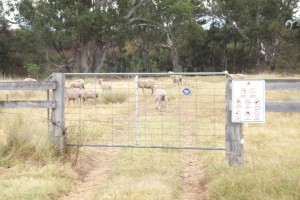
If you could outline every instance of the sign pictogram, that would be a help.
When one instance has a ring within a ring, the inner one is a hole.
[[[233,80],[232,83],[232,122],[240,123],[245,122],[249,122],[258,123],[265,122],[265,80]]]

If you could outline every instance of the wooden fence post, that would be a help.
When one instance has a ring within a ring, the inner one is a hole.
[[[237,165],[242,166],[244,163],[244,140],[242,132],[242,123],[233,123],[232,120],[232,110],[231,106],[232,96],[232,81],[228,79],[226,85],[226,117],[225,138],[226,158],[230,166],[231,165]]]
[[[52,109],[52,117],[51,121],[53,126],[53,137],[55,144],[57,144],[61,153],[65,153],[65,143],[64,132],[65,128],[64,115],[64,95],[65,79],[65,75],[62,73],[53,73],[52,76],[52,81],[56,81],[56,89],[53,89],[53,99],[56,103],[56,107]]]

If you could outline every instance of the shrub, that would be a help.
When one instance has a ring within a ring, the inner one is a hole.
[[[107,104],[110,103],[124,103],[127,99],[127,95],[122,93],[104,93],[101,97],[103,103]]]
[[[9,160],[13,162],[15,160],[26,160],[35,161],[39,163],[44,164],[51,160],[55,157],[56,153],[55,145],[44,135],[39,135],[39,133],[36,133],[34,127],[37,127],[33,124],[28,124],[24,122],[24,116],[19,113],[14,119],[9,126],[8,129],[5,142],[1,146],[1,151],[0,156],[3,162]]]

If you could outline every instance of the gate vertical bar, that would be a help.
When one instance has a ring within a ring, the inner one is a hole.
[[[230,166],[231,165],[237,165],[242,166],[244,163],[244,151],[243,140],[244,142],[242,131],[242,124],[240,123],[233,123],[232,120],[232,111],[231,107],[232,95],[232,90],[231,85],[232,87],[232,81],[228,79],[226,85],[226,117],[225,138],[226,158]]]
[[[136,146],[140,145],[139,144],[139,98],[138,91],[139,93],[138,88],[138,75],[136,75],[135,78],[136,95],[136,122],[135,120],[136,126]]]
[[[53,134],[53,138],[56,145],[57,143],[60,152],[63,153],[65,152],[65,143],[64,132],[65,128],[64,117],[64,95],[65,75],[62,73],[54,73],[52,77],[52,80],[56,82],[56,89],[53,90],[53,100],[54,100],[56,104],[55,108],[52,109],[52,116]]]

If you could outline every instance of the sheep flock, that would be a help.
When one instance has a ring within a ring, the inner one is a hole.
[[[90,88],[86,87],[86,82],[90,81],[89,79],[85,80],[81,79],[72,80],[66,83],[67,87],[65,89],[65,99],[69,104],[72,100],[74,104],[79,102],[86,103],[90,99],[94,100],[96,103],[100,102],[101,95],[105,95],[107,92],[112,93],[118,93],[118,81],[115,79],[104,77],[96,80]],[[170,78],[164,80],[168,83],[161,83],[158,78],[152,79],[148,79],[136,77],[135,80],[132,80],[132,83],[137,90],[142,89],[142,93],[137,94],[145,96],[150,95],[148,91],[150,90],[153,97],[153,108],[161,112],[164,108],[169,109],[169,99],[168,91],[173,87],[183,87],[183,76],[178,74],[174,74],[174,72],[169,71],[168,74]],[[226,76],[227,78],[234,79],[244,79],[246,75],[242,74],[231,74]]]

